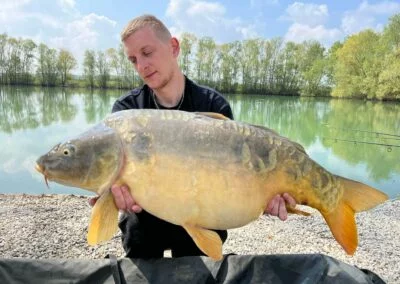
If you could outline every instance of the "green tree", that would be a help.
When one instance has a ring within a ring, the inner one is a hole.
[[[101,88],[107,88],[107,86],[110,76],[110,68],[109,61],[108,61],[106,53],[102,51],[98,51],[97,53],[97,57],[95,67],[96,65],[97,80],[98,86]]]
[[[335,76],[335,70],[337,62],[337,53],[340,48],[342,48],[343,44],[339,41],[337,41],[329,48],[328,53],[325,58],[326,58],[326,82],[328,87],[332,88],[336,85]]]
[[[35,42],[30,39],[26,39],[21,41],[22,46],[21,47],[21,71],[22,79],[21,83],[29,85],[33,83],[33,77],[32,75],[33,71],[33,67],[35,59],[35,54],[37,46]]]
[[[8,38],[7,34],[3,33],[5,34],[0,34],[0,84],[5,84],[7,83],[6,76],[6,67],[8,63],[8,60],[6,56],[6,50],[8,39]]]
[[[295,95],[299,94],[300,82],[300,74],[301,58],[301,46],[293,42],[287,42],[284,47],[281,51],[278,56],[278,63],[275,70],[276,74],[276,83],[277,93],[283,95]]]
[[[347,97],[370,98],[375,98],[377,89],[379,74],[381,70],[381,58],[378,56],[378,52],[380,35],[371,30],[366,30],[351,36],[344,42],[342,47],[337,52],[337,63],[335,69],[335,76],[336,86],[333,90],[332,95],[336,97]]]
[[[69,77],[70,77],[70,72],[77,66],[77,62],[73,55],[68,51],[64,49],[61,49],[58,55],[58,60],[57,65],[58,71],[60,75],[60,82],[62,86],[65,86]]]
[[[306,41],[301,44],[301,60],[300,66],[301,74],[300,95],[313,96],[324,95],[323,91],[324,87],[323,79],[326,74],[326,59],[324,55],[325,48],[317,41]]]
[[[400,47],[400,14],[396,14],[390,18],[388,23],[385,27],[383,33],[383,40],[384,46],[388,48],[390,52],[391,51],[392,51],[396,52]]]
[[[7,44],[6,59],[7,57],[6,64],[6,75],[8,83],[14,85],[18,84],[21,71],[21,47],[20,40],[13,38],[8,38]]]
[[[400,99],[400,13],[390,18],[387,26],[385,26],[381,40],[381,44],[380,45],[383,50],[381,58],[384,58],[383,62],[382,71],[379,76],[377,95],[378,99],[388,99],[386,100]]]
[[[190,76],[191,74],[190,75],[191,70],[190,69],[191,65],[193,58],[192,60],[193,45],[196,43],[197,39],[194,34],[187,33],[183,33],[181,37],[180,44],[180,49],[179,64],[183,72],[186,76]]]
[[[38,66],[37,71],[39,78],[40,84],[43,86],[56,86],[58,78],[57,59],[57,50],[48,47],[44,44],[42,42],[39,46]]]
[[[119,55],[117,50],[113,48],[110,48],[106,50],[106,54],[109,59],[110,70],[111,74],[113,71],[117,82],[117,88],[122,88],[122,75],[123,63],[121,62],[120,61]]]
[[[215,43],[213,39],[209,37],[204,37],[199,39],[197,45],[197,52],[195,58],[195,72],[197,79],[201,84],[205,84],[210,86],[214,86],[217,84],[213,78],[214,74],[217,70],[216,69],[216,58],[217,60],[216,54],[217,48]]]
[[[224,44],[218,46],[217,57],[219,71],[218,82],[218,89],[223,92],[231,93],[236,91],[238,79],[239,67],[240,69],[239,63],[237,59],[240,52],[240,45],[238,41]]]
[[[239,58],[241,71],[242,83],[242,91],[248,93],[256,93],[260,90],[259,85],[260,62],[261,46],[261,39],[252,39],[250,40],[245,40],[242,44],[241,54]]]
[[[95,51],[91,50],[86,50],[84,54],[84,63],[83,61],[84,76],[86,83],[87,87],[94,88],[95,84],[96,66],[96,58]]]
[[[378,87],[377,92],[377,96],[379,99],[394,100],[400,100],[400,46],[397,51],[392,54],[387,55],[385,61],[384,68],[379,75]]]
[[[280,54],[282,50],[283,46],[283,42],[282,38],[276,38],[264,42],[263,53],[261,64],[262,72],[261,77],[261,81],[263,86],[262,91],[266,93],[273,94],[278,94],[279,92],[280,86],[278,86],[278,74],[280,64],[279,62],[280,58]]]

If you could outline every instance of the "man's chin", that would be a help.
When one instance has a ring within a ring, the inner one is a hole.
[[[157,81],[147,81],[147,82],[145,81],[146,84],[153,90],[159,90],[166,86],[168,83],[167,81],[163,82]]]

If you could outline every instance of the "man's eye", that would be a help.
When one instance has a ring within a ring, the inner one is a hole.
[[[146,55],[147,57],[151,55],[153,53],[151,52],[145,52],[143,53],[145,57]]]
[[[131,63],[136,64],[136,58],[129,58],[129,60]]]

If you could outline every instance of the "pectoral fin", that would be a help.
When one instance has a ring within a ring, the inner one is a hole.
[[[286,208],[288,213],[293,214],[294,214],[305,216],[310,216],[311,214],[307,212],[301,210],[291,206],[287,205]]]
[[[184,228],[192,238],[197,246],[207,255],[215,260],[222,260],[222,241],[218,234],[214,231],[195,226],[186,224],[187,225],[183,225]]]
[[[97,200],[92,210],[91,220],[88,231],[87,239],[88,245],[95,245],[101,242],[106,241],[111,239],[116,232],[118,228],[118,210],[114,202],[114,199],[109,189]]]

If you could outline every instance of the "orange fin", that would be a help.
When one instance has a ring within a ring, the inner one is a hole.
[[[352,180],[337,176],[340,180],[344,187],[344,192],[343,199],[345,203],[349,204],[350,207],[356,212],[364,211],[372,208],[382,203],[388,199],[388,196],[384,193],[380,191],[365,184]]]
[[[118,229],[118,209],[114,202],[113,196],[110,190],[107,190],[96,202],[92,210],[92,214],[87,236],[87,241],[89,245],[95,245],[101,242],[106,241],[111,239]]]
[[[295,214],[305,216],[310,216],[311,214],[311,213],[303,211],[294,207],[287,205],[286,206],[287,212],[291,214]]]
[[[195,112],[196,114],[205,116],[215,119],[226,120],[230,120],[229,118],[219,113],[209,112]]]
[[[354,211],[351,207],[343,202],[340,202],[336,209],[328,214],[321,213],[326,221],[334,237],[343,248],[348,255],[353,255],[356,250],[358,243],[357,229],[355,221]]]
[[[195,226],[186,224],[182,226],[185,227],[184,228],[192,238],[196,244],[204,253],[210,257],[215,260],[222,260],[222,243],[221,239],[218,234],[214,231]]]
[[[338,176],[344,188],[344,191],[342,199],[334,210],[328,214],[322,213],[335,238],[341,245],[347,253],[351,255],[354,254],[358,244],[357,230],[354,213],[370,209],[382,203],[389,198],[387,195],[380,191],[362,183],[351,180]]]

